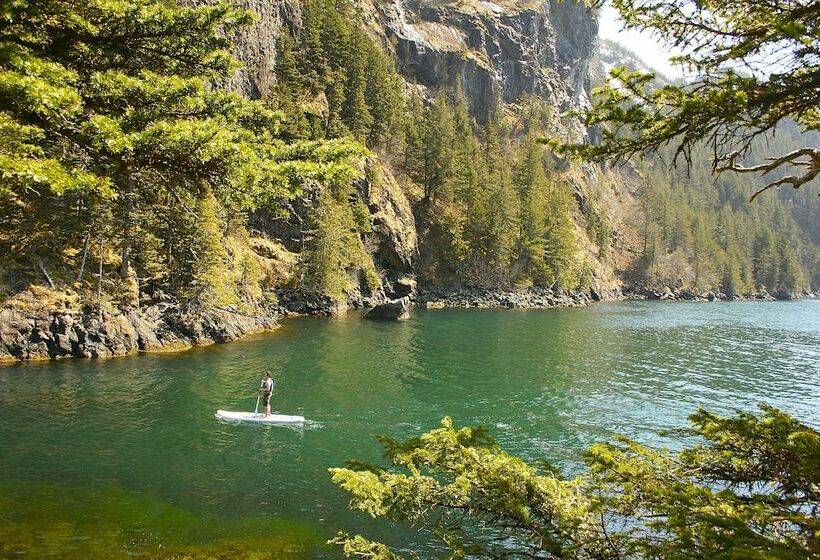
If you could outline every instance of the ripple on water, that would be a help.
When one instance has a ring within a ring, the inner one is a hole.
[[[820,306],[809,303],[670,304],[640,303],[601,304],[582,309],[531,311],[418,310],[408,323],[367,323],[354,314],[329,320],[308,318],[291,321],[271,335],[171,356],[147,356],[104,362],[72,362],[0,369],[0,485],[71,486],[76,498],[100,485],[146,500],[140,506],[155,512],[141,522],[113,515],[112,531],[131,536],[118,550],[138,553],[149,542],[179,546],[189,532],[206,526],[215,540],[245,537],[248,516],[283,520],[301,527],[321,527],[320,542],[341,529],[364,532],[413,549],[414,533],[375,524],[346,511],[346,496],[330,484],[327,469],[351,459],[384,463],[376,436],[409,437],[438,426],[442,416],[451,415],[458,426],[483,424],[507,450],[532,460],[547,458],[570,473],[579,471],[581,450],[618,432],[651,444],[675,445],[676,441],[658,436],[658,431],[681,426],[698,405],[724,413],[768,402],[820,427]],[[302,413],[308,420],[302,428],[225,424],[212,417],[216,409],[253,410],[260,373],[270,368],[278,382],[272,408],[283,413]],[[27,523],[77,524],[71,506],[51,514],[47,495],[34,493],[26,508],[18,507],[13,528],[5,517],[0,522],[0,538]],[[334,551],[294,543],[295,557],[336,557]],[[163,510],[175,521],[162,520],[171,530],[157,532],[151,516]],[[286,536],[297,530],[287,523],[275,526]],[[87,558],[113,557],[88,548]],[[71,536],[96,539],[79,527]],[[102,508],[90,493],[86,501]],[[0,487],[0,506],[7,503]]]

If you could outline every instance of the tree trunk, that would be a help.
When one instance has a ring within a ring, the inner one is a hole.
[[[100,322],[102,322],[102,307],[101,292],[101,288],[103,273],[103,253],[104,247],[102,237],[100,240],[99,265],[97,298],[98,306],[98,317]]]
[[[77,278],[77,282],[81,281],[83,275],[88,253],[90,242],[91,233],[89,232],[86,237],[84,245],[83,254],[81,265]]]
[[[51,289],[55,289],[55,286],[52,280],[44,266],[42,262],[43,261],[38,261],[38,266],[41,271],[46,279]]]
[[[126,178],[124,181],[126,187],[124,197],[124,225],[123,238],[121,248],[121,259],[120,276],[122,280],[128,277],[130,269],[130,258],[132,243],[134,224],[134,199],[135,195],[132,182]]]

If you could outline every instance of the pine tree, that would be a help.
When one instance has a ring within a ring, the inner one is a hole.
[[[541,285],[549,283],[549,278],[554,276],[546,261],[547,202],[546,191],[546,177],[538,144],[531,140],[524,142],[519,160],[516,176],[521,202],[521,225],[519,253],[525,275],[524,280]]]
[[[650,73],[629,71],[624,67],[613,70],[611,83],[598,89],[594,106],[585,118],[587,126],[604,125],[602,143],[563,145],[563,150],[593,159],[621,161],[639,153],[656,152],[672,144],[675,162],[681,156],[689,163],[708,147],[708,156],[715,172],[755,173],[773,173],[769,183],[756,189],[752,198],[772,187],[790,185],[796,189],[812,181],[820,172],[820,148],[808,142],[791,151],[770,157],[756,165],[747,165],[739,158],[754,155],[756,139],[773,134],[779,126],[794,126],[805,132],[820,130],[820,87],[820,39],[816,31],[820,18],[820,8],[811,0],[747,0],[737,3],[714,0],[701,0],[693,6],[690,0],[614,0],[613,4],[628,28],[652,32],[670,46],[683,49],[678,61],[696,75],[696,79],[651,90],[647,87],[655,76]],[[772,71],[770,52],[779,54],[776,71]]]
[[[187,295],[189,300],[204,304],[221,306],[238,303],[238,299],[228,266],[229,257],[222,240],[224,233],[221,226],[222,221],[218,213],[219,204],[212,194],[207,193],[198,200],[196,212],[196,232],[191,244],[190,250],[194,258],[192,262],[192,282]]]
[[[350,35],[350,47],[349,59],[344,62],[347,67],[347,78],[345,102],[342,112],[342,117],[351,134],[360,141],[367,141],[370,137],[374,121],[367,100],[367,84],[375,77],[367,75],[367,52],[366,43],[367,39],[362,32],[355,30]]]
[[[444,93],[440,92],[431,107],[422,134],[424,149],[422,171],[424,194],[424,203],[429,204],[438,198],[447,196],[445,189],[455,166],[455,144],[457,140],[453,111]]]
[[[365,290],[371,292],[379,288],[380,280],[371,256],[365,249],[360,235],[370,229],[369,214],[365,205],[358,200],[352,204],[353,193],[350,183],[336,183],[322,190],[310,221],[313,238],[309,246],[306,262],[307,284],[313,289],[338,301],[344,300],[348,293],[359,286],[355,275],[358,271],[364,276],[360,279]]]
[[[285,120],[282,126],[282,138],[288,141],[294,141],[311,137],[311,127],[306,116],[303,105],[306,97],[314,95],[307,90],[306,81],[299,69],[299,62],[293,38],[289,29],[285,25],[278,44],[276,72],[277,80],[273,102],[273,106],[285,114]]]
[[[64,269],[63,279],[75,276],[73,260],[62,257],[87,244],[88,232],[102,227],[88,221],[104,214],[115,217],[106,237],[107,246],[120,245],[118,270],[130,284],[150,271],[133,269],[148,252],[142,240],[148,240],[153,250],[162,231],[152,212],[153,204],[160,198],[164,216],[182,225],[186,214],[195,213],[202,197],[211,197],[235,214],[260,206],[279,213],[285,201],[296,194],[306,177],[330,179],[355,173],[349,161],[364,151],[350,142],[285,144],[278,136],[280,115],[259,104],[215,88],[239,66],[229,53],[231,32],[252,20],[251,14],[225,2],[199,7],[181,7],[172,2],[95,0],[73,3],[50,0],[36,3],[20,2],[9,5],[0,37],[0,183],[1,208],[19,208],[16,218],[2,223],[0,245],[44,258],[48,257]],[[165,242],[181,252],[189,249]]]
[[[508,163],[512,156],[505,148],[503,139],[510,133],[503,128],[501,109],[497,106],[487,123],[485,138],[485,157],[487,177],[480,189],[484,193],[483,204],[487,209],[487,216],[485,228],[487,232],[487,269],[495,272],[495,282],[499,282],[498,271],[504,271],[509,278],[510,268],[515,258],[520,226],[520,202],[513,180],[512,172]]]

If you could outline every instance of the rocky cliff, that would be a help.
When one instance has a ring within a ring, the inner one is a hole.
[[[582,140],[588,133],[577,119],[561,118],[563,111],[588,105],[590,88],[589,67],[596,50],[597,18],[584,2],[548,0],[353,0],[370,33],[383,47],[394,55],[397,68],[409,87],[418,89],[430,99],[439,88],[461,87],[474,115],[481,121],[497,103],[512,107],[529,95],[545,98],[552,107],[553,130],[566,138]],[[376,266],[383,271],[386,296],[398,297],[413,293],[415,257],[418,253],[417,236],[411,205],[385,165],[373,165],[384,178],[374,192],[366,182],[359,185],[359,196],[368,205],[373,217],[374,233],[367,243],[373,249]],[[259,20],[236,37],[236,54],[246,68],[227,86],[252,98],[268,96],[275,81],[276,43],[284,24],[299,28],[301,21],[300,0],[235,0],[241,5],[257,13]],[[279,223],[263,232],[288,245],[302,239],[299,228],[310,205],[310,199],[295,203],[298,215],[288,224]]]
[[[277,326],[275,310],[259,310],[257,314],[246,313],[232,307],[219,309],[211,308],[204,310],[172,304],[158,304],[143,308],[126,310],[110,309],[97,312],[82,302],[76,293],[56,291],[34,286],[16,295],[0,307],[0,363],[23,361],[38,361],[77,357],[88,358],[109,358],[143,352],[161,353],[183,350],[193,346],[232,341],[247,335],[272,329]]]
[[[477,114],[486,114],[495,102],[515,103],[528,94],[543,96],[561,111],[588,103],[589,85],[589,65],[595,51],[598,27],[596,15],[585,3],[574,0],[501,0],[495,2],[481,0],[353,0],[372,34],[380,39],[384,47],[394,53],[398,69],[410,83],[431,90],[460,83]],[[266,97],[275,81],[276,46],[283,21],[298,27],[301,19],[300,0],[235,0],[237,4],[257,13],[258,21],[235,36],[235,54],[246,66],[227,86],[252,98]],[[191,3],[202,3],[209,0],[186,0]]]
[[[561,112],[588,102],[588,67],[597,33],[597,21],[592,11],[581,2],[549,0],[540,1],[526,0],[493,2],[480,0],[464,1],[396,0],[374,3],[362,0],[362,7],[374,32],[381,35],[395,54],[399,71],[411,82],[433,90],[443,86],[461,85],[475,114],[484,117],[496,102],[517,103],[524,95],[536,95],[546,99]],[[576,136],[585,134],[577,122],[571,126]]]

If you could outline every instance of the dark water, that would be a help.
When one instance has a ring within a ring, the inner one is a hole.
[[[371,323],[354,314],[339,318],[292,320],[274,333],[243,342],[168,356],[142,356],[105,362],[80,361],[0,368],[0,557],[109,558],[184,554],[231,558],[338,558],[339,552],[323,543],[339,530],[362,531],[402,547],[417,547],[413,531],[374,522],[346,511],[346,496],[329,482],[327,467],[342,465],[346,459],[379,460],[376,434],[405,437],[436,426],[443,416],[451,415],[459,425],[485,424],[506,448],[529,459],[548,458],[569,472],[578,471],[580,451],[617,431],[652,444],[675,444],[656,435],[659,430],[682,425],[698,405],[726,413],[765,402],[779,407],[815,426],[820,426],[820,301],[782,303],[666,304],[645,302],[600,304],[588,308],[538,311],[484,310],[419,311],[405,323]],[[252,410],[261,371],[271,368],[278,381],[272,408],[287,414],[301,412],[311,421],[303,428],[223,424],[212,417],[215,409]]]

